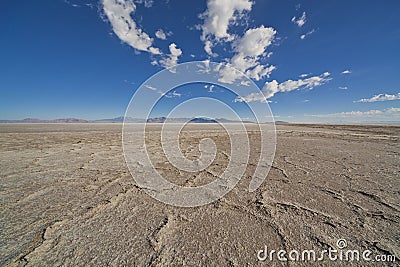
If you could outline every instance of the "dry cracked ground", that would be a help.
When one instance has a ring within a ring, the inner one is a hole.
[[[267,178],[258,190],[249,194],[247,188],[256,164],[252,153],[244,177],[232,191],[214,203],[196,208],[178,208],[158,202],[136,185],[125,163],[121,143],[121,124],[62,124],[30,125],[0,124],[0,265],[11,266],[249,266],[397,266],[400,260],[400,126],[278,125],[276,157]],[[204,124],[206,131],[194,131],[189,128],[182,134],[181,147],[188,158],[195,158],[198,153],[197,144],[201,138],[210,137],[216,142],[218,153],[212,165],[201,173],[189,174],[175,169],[162,156],[157,135],[159,126],[151,126],[148,137],[149,149],[158,171],[175,182],[191,186],[207,183],[222,173],[229,159],[229,141],[225,132]],[[395,255],[395,262],[358,261],[346,262],[325,260],[317,262],[280,261],[276,259],[263,261],[257,260],[257,252],[263,248],[288,251],[310,249],[317,251],[337,249],[337,239],[346,239],[350,249],[371,250],[373,255]],[[253,147],[257,148],[258,132],[249,125],[249,136]]]

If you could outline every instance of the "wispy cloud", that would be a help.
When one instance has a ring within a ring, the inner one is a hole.
[[[308,89],[310,90],[318,86],[320,86],[331,80],[329,71],[317,76],[315,76],[304,79],[294,80],[290,80],[280,83],[275,80],[270,82],[266,82],[262,89],[262,92],[258,93],[253,93],[245,97],[236,99],[236,102],[250,102],[255,101],[266,102],[269,98],[273,97],[276,93],[281,92],[289,92],[295,90],[304,89]]]
[[[344,74],[350,74],[353,72],[349,70],[345,70],[341,73]]]
[[[146,84],[144,86],[149,89],[153,91],[157,91],[157,88],[154,87],[150,85]]]
[[[378,110],[358,111],[354,111],[336,113],[326,114],[306,115],[308,116],[319,117],[339,117],[343,118],[354,117],[383,117],[381,116],[390,117],[400,117],[400,108],[396,108],[392,107],[393,108],[389,108],[382,110]]]
[[[138,0],[134,2],[131,0],[102,0],[103,6],[103,10],[112,26],[114,33],[118,36],[120,40],[126,43],[138,51],[143,51],[148,52],[153,56],[151,57],[158,56],[162,59],[156,59],[152,58],[151,65],[160,65],[166,68],[169,68],[173,73],[173,66],[177,65],[179,57],[182,55],[182,50],[177,47],[175,43],[171,43],[169,46],[169,54],[163,54],[161,50],[153,45],[154,39],[150,37],[147,33],[142,30],[132,18],[131,14],[135,12],[136,8],[135,3],[143,4],[147,7],[151,7],[154,1],[144,0]],[[165,40],[167,36],[171,35],[172,32],[165,33],[162,29],[158,29],[155,34],[157,38]]]
[[[132,19],[131,14],[136,10],[136,6],[132,1],[126,0],[103,0],[103,10],[112,26],[114,32],[121,40],[137,50],[144,51],[148,52],[152,54],[161,54],[161,51],[157,48],[152,46],[153,44],[153,39],[145,32],[137,26],[136,22]]]
[[[180,97],[183,95],[179,93],[176,92],[176,91],[172,91],[174,92],[171,92],[163,94],[163,96],[168,97],[166,98],[171,98]]]
[[[307,19],[306,16],[306,12],[303,12],[302,16],[298,18],[295,16],[293,17],[291,21],[296,24],[299,26],[297,27],[301,27],[306,23]]]
[[[315,29],[312,30],[300,36],[300,39],[303,40],[307,37],[315,32]]]
[[[369,103],[373,102],[386,101],[399,100],[400,98],[400,92],[398,93],[393,95],[389,94],[382,94],[374,95],[374,96],[370,98],[366,98],[355,101],[353,102]]]
[[[135,0],[135,3],[140,4],[144,4],[145,7],[148,8],[152,7],[154,3],[154,1],[152,0]]]
[[[347,90],[349,88],[346,86],[340,86],[339,89],[343,90]]]

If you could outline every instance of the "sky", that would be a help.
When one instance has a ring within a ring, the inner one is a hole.
[[[169,112],[173,106],[196,97],[216,98],[234,109],[249,103],[271,110],[275,120],[294,122],[320,122],[325,123],[356,122],[400,122],[400,54],[398,46],[400,42],[400,1],[329,1],[209,0],[184,1],[180,0],[104,0],[100,1],[78,0],[58,0],[26,1],[5,0],[0,2],[1,47],[0,52],[0,119],[12,119],[35,118],[48,119],[72,117],[91,120],[123,116],[131,99],[139,90],[164,97],[154,116]],[[146,83],[159,71],[173,72],[174,65],[191,61],[214,62],[218,64],[218,84],[199,83],[161,90]],[[193,114],[218,117],[225,115],[212,105],[199,104],[193,106]],[[241,87],[243,94],[239,97],[232,94],[225,86]],[[245,90],[253,83],[259,88],[257,92]],[[232,73],[231,67],[240,71]]]

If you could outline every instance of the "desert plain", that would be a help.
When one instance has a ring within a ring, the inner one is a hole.
[[[244,175],[234,189],[217,201],[200,207],[186,208],[171,206],[155,200],[136,184],[125,162],[121,141],[122,124],[0,124],[0,265],[9,266],[397,266],[400,261],[400,125],[308,125],[282,124],[276,125],[277,140],[275,157],[267,178],[255,192],[248,192],[249,181],[256,164],[256,152],[251,155]],[[148,150],[157,170],[173,182],[188,186],[205,184],[215,179],[228,164],[230,149],[228,137],[223,130],[212,124],[198,125],[186,128],[180,141],[182,150],[188,158],[196,158],[199,139],[206,137],[213,139],[218,150],[215,160],[207,169],[195,174],[180,172],[163,157],[157,136],[161,127],[155,124],[149,127]],[[256,254],[266,246],[271,250],[317,250],[337,249],[338,239],[345,239],[349,249],[371,250],[373,255],[394,255],[394,262],[358,261],[345,262],[325,260],[317,262],[267,260],[260,261]],[[247,126],[252,146],[257,148],[257,128],[251,124]]]

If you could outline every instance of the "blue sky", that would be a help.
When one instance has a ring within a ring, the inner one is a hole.
[[[400,41],[400,1],[254,1],[242,0],[220,1],[215,0],[193,1],[143,1],[109,0],[99,1],[71,0],[15,1],[7,0],[0,3],[0,26],[2,34],[0,56],[1,95],[0,100],[0,119],[17,119],[33,117],[46,119],[72,117],[87,119],[111,118],[123,115],[132,96],[142,83],[159,71],[178,63],[207,60],[226,63],[246,73],[259,86],[263,94],[243,99],[252,102],[268,101],[276,120],[308,122],[355,122],[400,121],[400,54],[398,48]],[[165,100],[182,101],[186,95],[199,96],[210,94],[201,85],[182,87],[180,92]],[[240,103],[231,101],[231,95],[220,92],[218,97],[233,106]],[[230,84],[239,82],[235,77],[224,77],[220,78]]]

